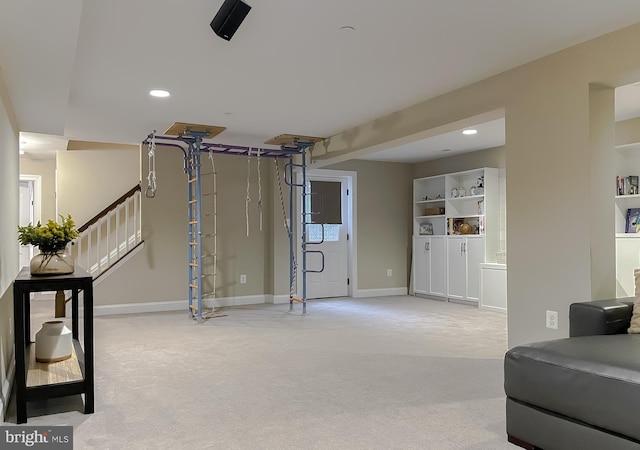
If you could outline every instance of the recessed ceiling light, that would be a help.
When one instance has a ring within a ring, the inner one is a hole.
[[[25,153],[25,151],[21,149],[20,148],[19,153],[20,155],[24,155]]]
[[[170,95],[170,93],[168,91],[164,90],[160,90],[154,89],[149,92],[150,95],[156,97],[164,98],[165,97],[169,97]]]
[[[467,129],[462,131],[462,134],[467,135],[472,135],[477,134],[477,130],[475,129]]]
[[[352,32],[356,30],[355,29],[353,26],[342,26],[341,28],[340,26],[340,31],[348,32]]]
[[[449,152],[452,150],[448,148],[444,148],[446,149],[442,149],[442,152]]]

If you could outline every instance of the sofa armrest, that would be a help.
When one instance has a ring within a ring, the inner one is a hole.
[[[629,298],[602,300],[575,303],[571,304],[569,313],[570,337],[596,335],[617,334],[626,333],[629,326],[632,315],[634,297]]]

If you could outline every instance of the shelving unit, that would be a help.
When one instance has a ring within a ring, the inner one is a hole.
[[[27,402],[35,400],[40,400],[71,395],[84,394],[85,414],[94,413],[94,369],[93,346],[93,277],[78,266],[71,275],[43,276],[31,276],[28,267],[24,267],[13,282],[14,300],[14,313],[16,408],[17,420],[18,424],[27,422]],[[67,360],[55,363],[46,364],[35,362],[35,345],[32,339],[30,320],[30,312],[31,292],[60,291],[70,290],[72,294],[72,311],[71,326],[73,342],[73,356]],[[79,314],[80,292],[82,298],[83,316],[81,321]],[[82,344],[80,338],[80,321],[82,325]]]
[[[617,188],[612,190],[614,194],[615,218],[616,278],[616,297],[622,297],[635,296],[635,284],[633,274],[633,270],[640,267],[640,233],[626,233],[626,217],[628,208],[640,208],[640,194],[624,195],[617,195]],[[640,175],[640,142],[615,147],[616,175],[624,177],[631,175]],[[616,186],[613,179],[612,187]]]
[[[414,180],[413,205],[414,262],[413,267],[414,292],[418,294],[478,303],[480,289],[480,262],[496,262],[500,244],[500,210],[498,179],[498,168],[481,168],[472,170],[422,178]],[[471,234],[461,234],[460,230],[466,228]]]

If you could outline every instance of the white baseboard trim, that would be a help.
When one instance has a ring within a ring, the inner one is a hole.
[[[448,301],[452,303],[462,304],[465,305],[478,307],[479,302],[478,301],[462,299],[454,298],[448,298]]]
[[[493,311],[497,312],[506,313],[508,309],[504,308],[495,306],[479,304],[479,309],[481,309]]]
[[[289,303],[289,294],[282,294],[280,295],[273,295],[270,303],[275,304],[284,304]]]
[[[431,295],[419,293],[415,293],[414,296],[418,298],[422,298],[432,300],[446,302],[448,301],[447,297]]]
[[[180,300],[157,302],[145,302],[124,304],[106,305],[99,305],[94,307],[94,316],[145,313],[176,311],[187,310],[187,299]],[[208,298],[203,299],[203,306],[208,308],[215,307],[222,307],[272,303],[274,302],[274,296],[269,293],[264,295],[255,295],[236,297],[216,298],[215,302]],[[82,315],[82,308],[79,308],[79,315]],[[70,316],[70,306],[66,312]],[[288,294],[285,299],[288,303]]]
[[[365,297],[374,297],[391,296],[408,295],[408,287],[399,287],[397,288],[368,289],[359,289],[354,293],[354,297],[358,298]]]
[[[15,375],[15,360],[12,353],[10,360],[9,368],[7,372],[6,378],[7,379],[3,380],[0,401],[0,421],[5,422],[6,413],[10,400],[12,390],[12,386],[14,381]]]
[[[273,303],[273,295],[269,294],[262,295],[255,295],[238,297],[216,298],[214,302],[212,299],[203,299],[204,307],[220,307],[239,306],[257,304]]]

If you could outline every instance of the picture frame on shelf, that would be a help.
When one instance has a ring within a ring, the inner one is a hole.
[[[627,211],[625,229],[626,233],[640,233],[640,208],[628,208]]]
[[[626,177],[625,178],[625,187],[624,194],[627,195],[637,195],[639,192],[638,187],[639,189],[639,177],[637,176],[628,176]]]
[[[625,184],[624,177],[622,176],[616,176],[616,195],[620,196],[625,194],[625,188],[624,186]]]
[[[419,234],[422,235],[433,235],[433,225],[430,223],[421,223],[419,229]]]

